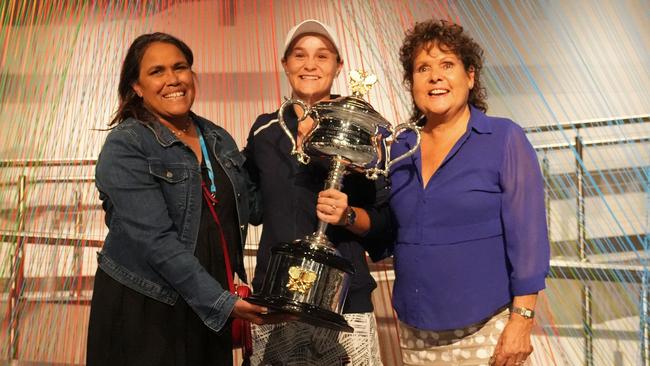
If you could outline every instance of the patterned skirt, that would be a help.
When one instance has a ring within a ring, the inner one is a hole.
[[[252,326],[252,333],[254,342],[251,366],[337,366],[342,365],[365,366],[382,366],[379,349],[375,318],[373,313],[359,313],[357,314],[344,314],[345,319],[354,329],[354,333],[346,333],[313,326],[299,322],[292,322],[274,325]]]
[[[400,322],[400,345],[402,352],[402,358],[404,366],[447,366],[451,365],[458,366],[488,366],[500,336],[509,318],[510,311],[506,308],[483,323],[459,329],[436,332],[418,329]]]

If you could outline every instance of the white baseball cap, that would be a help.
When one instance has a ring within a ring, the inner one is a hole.
[[[301,35],[307,33],[314,33],[322,35],[329,39],[334,46],[340,58],[341,55],[340,50],[340,43],[335,31],[328,26],[314,19],[307,19],[293,27],[287,34],[283,49],[283,57],[286,53],[288,48],[294,40]]]

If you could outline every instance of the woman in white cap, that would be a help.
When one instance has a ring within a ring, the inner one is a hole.
[[[354,333],[342,333],[297,322],[268,326],[254,326],[252,365],[381,365],[371,294],[377,285],[369,272],[365,257],[365,242],[372,238],[364,238],[355,219],[355,209],[348,206],[348,196],[351,205],[369,210],[379,203],[387,200],[385,182],[374,183],[359,174],[349,174],[343,181],[343,195],[336,195],[336,204],[323,205],[318,197],[327,176],[327,167],[317,164],[301,165],[290,155],[291,141],[278,123],[278,111],[259,115],[251,129],[245,151],[248,169],[263,195],[263,226],[253,284],[254,291],[261,289],[273,246],[303,237],[314,232],[320,219],[331,224],[327,232],[328,237],[344,258],[348,259],[355,268],[343,312],[346,320],[354,329]],[[331,93],[332,83],[343,67],[338,38],[331,28],[315,20],[305,20],[291,29],[287,35],[283,50],[282,64],[291,87],[291,96],[312,105],[320,101],[335,98]],[[310,117],[298,123],[302,110],[296,106],[285,110],[284,120],[299,145],[315,123]]]

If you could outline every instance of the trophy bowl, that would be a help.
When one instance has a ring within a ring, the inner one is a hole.
[[[310,107],[300,99],[291,99],[284,102],[278,112],[278,122],[292,143],[292,153],[302,164],[308,164],[313,156],[330,162],[329,174],[323,189],[340,189],[344,175],[349,171],[364,172],[369,179],[376,179],[381,175],[386,176],[391,165],[415,152],[420,142],[419,128],[415,124],[407,123],[392,127],[362,96],[376,80],[369,82],[366,73],[357,73],[355,77],[351,72],[351,83],[354,95],[319,102]],[[343,308],[354,267],[349,261],[341,256],[325,234],[328,223],[319,221],[317,232],[291,243],[282,243],[271,249],[271,257],[261,290],[245,300],[271,309],[296,315],[299,321],[339,331],[354,332],[342,315]],[[299,105],[304,112],[299,122],[309,117],[316,123],[302,142],[302,146],[297,146],[294,137],[284,122],[284,109],[295,104]],[[404,154],[394,159],[390,160],[390,142],[384,136],[393,137],[405,130],[414,130],[417,138],[416,145]]]
[[[381,128],[388,130],[391,124],[374,110],[370,104],[358,97],[348,96],[318,103],[312,107],[312,112],[318,123],[306,137],[302,147],[307,155],[323,157],[340,157],[347,160],[349,166],[362,169],[374,161],[381,160],[382,156],[379,133]]]

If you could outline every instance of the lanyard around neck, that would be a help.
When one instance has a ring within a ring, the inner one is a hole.
[[[197,133],[199,137],[203,158],[208,170],[208,174],[210,181],[210,192],[214,195],[216,192],[216,187],[214,179],[214,175],[212,165],[208,153],[206,146],[205,141],[200,130],[197,125]]]

